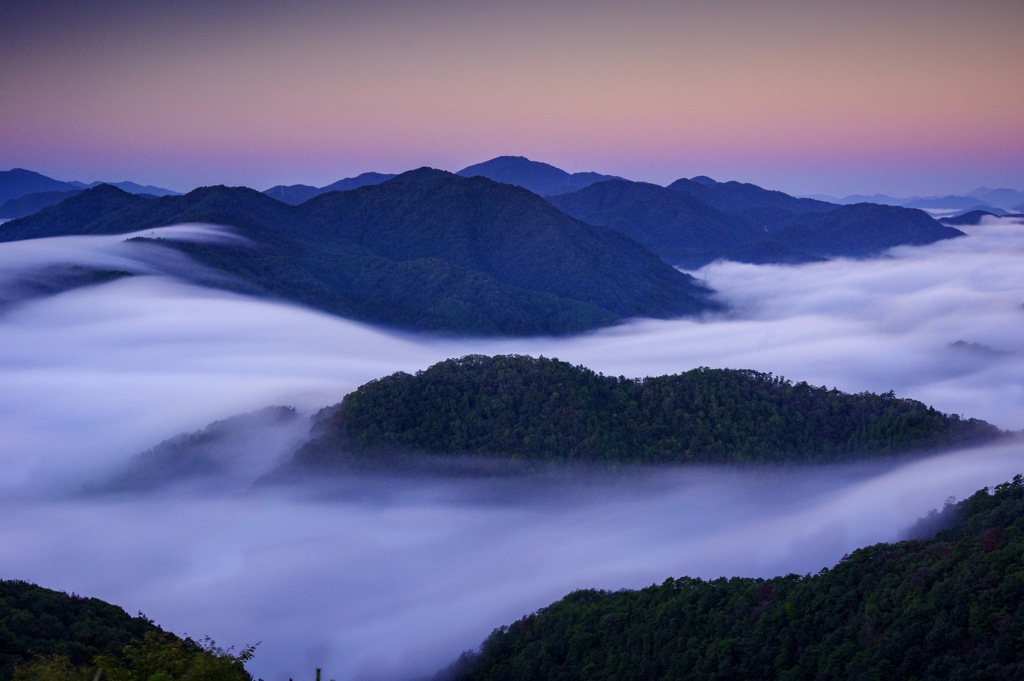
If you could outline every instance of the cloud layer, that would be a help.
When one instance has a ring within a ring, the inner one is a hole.
[[[767,575],[815,572],[858,546],[891,539],[931,508],[1022,471],[1021,447],[1012,445],[914,460],[811,469],[677,469],[609,478],[585,472],[547,479],[429,480],[370,477],[340,479],[319,487],[248,486],[288,453],[288,434],[233,452],[231,474],[216,487],[170,487],[141,494],[80,496],[79,487],[118,472],[131,457],[178,433],[195,431],[218,419],[276,404],[294,405],[305,413],[331,403],[369,379],[473,352],[542,354],[629,377],[680,372],[698,366],[748,368],[848,391],[888,391],[1011,429],[1024,429],[1024,271],[1024,225],[1006,219],[972,228],[970,236],[925,247],[895,249],[880,259],[784,267],[715,263],[699,273],[733,309],[728,315],[681,321],[638,321],[573,339],[455,340],[392,333],[305,310],[181,284],[168,276],[164,249],[102,237],[0,245],[0,277],[26,276],[57,264],[95,263],[149,274],[17,303],[0,311],[0,433],[0,505],[1,576],[104,598],[176,631],[237,645],[262,641],[251,669],[266,679],[309,677],[318,665],[333,679],[405,678],[434,671],[501,625],[581,587],[639,587],[672,576]]]

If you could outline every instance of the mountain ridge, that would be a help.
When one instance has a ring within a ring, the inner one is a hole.
[[[326,193],[294,207],[249,188],[206,187],[175,197],[142,198],[103,184],[36,214],[0,225],[0,241],[70,234],[117,234],[188,221],[234,226],[258,247],[238,250],[221,244],[165,243],[247,283],[248,290],[288,299],[336,314],[404,329],[489,335],[573,334],[636,316],[671,317],[717,309],[709,291],[621,233],[580,223],[529,191],[481,178],[466,178],[434,169],[417,169],[385,182],[347,191]]]

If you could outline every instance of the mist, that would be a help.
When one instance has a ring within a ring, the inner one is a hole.
[[[166,629],[237,646],[260,642],[249,671],[263,679],[311,678],[317,666],[331,679],[402,679],[431,674],[492,631],[579,588],[636,588],[683,575],[710,577],[815,573],[859,546],[896,539],[931,509],[1024,471],[1020,444],[845,466],[798,468],[677,468],[609,475],[579,469],[558,475],[467,478],[354,475],[314,484],[253,485],[288,455],[309,415],[370,379],[472,353],[517,353],[555,357],[611,375],[634,377],[676,373],[700,366],[752,369],[848,391],[888,391],[1010,430],[1024,429],[1024,224],[992,219],[961,238],[926,246],[895,249],[876,259],[793,266],[757,266],[719,262],[693,274],[717,290],[729,313],[690,320],[632,322],[574,338],[456,339],[391,332],[296,307],[186,284],[174,277],[197,266],[168,249],[119,237],[76,237],[0,244],[0,280],[5,291],[54,267],[89,266],[138,273],[134,276],[51,294],[11,294],[0,309],[0,505],[1,577],[98,597],[152,618]],[[87,494],[131,468],[137,456],[171,437],[274,405],[295,407],[295,419],[250,421],[210,454],[210,474],[132,489]],[[238,239],[222,229],[195,225],[158,235],[164,238]]]

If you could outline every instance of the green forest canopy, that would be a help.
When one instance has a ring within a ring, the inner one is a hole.
[[[394,452],[489,455],[512,460],[608,463],[708,463],[827,462],[946,447],[993,439],[1002,433],[986,422],[943,413],[914,400],[869,393],[849,394],[755,371],[700,368],[674,375],[632,379],[608,376],[558,360],[517,355],[493,356],[472,355],[443,361],[413,375],[402,372],[368,382],[319,415],[320,435],[297,454],[298,461],[313,465],[369,460],[384,461]]]
[[[0,580],[0,681],[87,681],[98,677],[112,681],[148,681],[152,679],[178,679],[182,681],[252,681],[243,664],[253,656],[254,645],[237,652],[220,648],[209,638],[199,642],[166,632],[142,615],[132,617],[121,608],[98,599],[60,592],[18,580]]]
[[[637,591],[580,590],[510,625],[497,628],[475,653],[467,653],[441,677],[463,681],[690,679],[919,679],[1024,679],[1024,481],[1019,474],[1011,482],[980,491],[942,513],[960,521],[931,540],[881,544],[855,551],[835,566],[815,575],[705,580],[683,577]]]

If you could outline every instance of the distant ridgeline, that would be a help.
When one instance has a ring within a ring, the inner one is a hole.
[[[625,681],[648,679],[795,679],[1023,679],[1024,673],[1024,482],[1019,475],[1011,482],[978,492],[942,513],[960,520],[930,540],[883,544],[856,550],[831,569],[803,577],[792,575],[768,579],[722,578],[711,581],[684,577],[636,591],[579,590],[515,623],[497,628],[475,653],[468,653],[437,678],[452,681],[491,680],[515,681],[587,679]]]
[[[146,199],[106,185],[91,189],[33,215],[0,225],[0,241],[67,235],[120,234],[186,222],[226,225],[249,240],[249,244],[157,242],[182,251],[230,277],[207,278],[197,283],[289,300],[338,315],[405,329],[488,335],[568,334],[605,326],[633,317],[673,318],[720,308],[710,297],[711,291],[621,232],[580,222],[525,189],[479,177],[469,178],[422,168],[375,185],[322,194],[294,207],[247,188],[207,187],[179,196]]]
[[[522,461],[612,463],[798,463],[840,461],[992,440],[1003,433],[987,422],[941,413],[919,402],[886,394],[847,394],[752,371],[701,368],[676,375],[639,379],[604,376],[581,366],[542,357],[473,355],[445,361],[412,375],[401,372],[364,384],[335,406],[322,411],[313,432],[319,434],[296,454],[297,463],[314,466],[387,461],[395,453],[474,454]]]
[[[238,653],[216,647],[212,641],[198,642],[166,632],[142,615],[132,617],[121,608],[98,599],[59,592],[19,580],[0,580],[0,680],[46,681],[102,679],[214,679],[220,681],[252,681],[243,664],[253,655],[253,647],[248,647]]]

